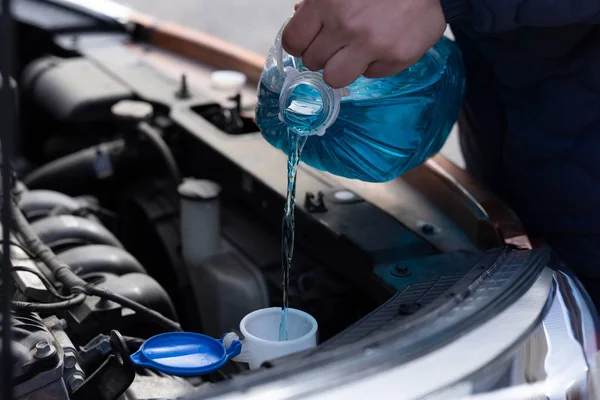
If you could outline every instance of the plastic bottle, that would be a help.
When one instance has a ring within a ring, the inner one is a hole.
[[[288,154],[291,145],[288,130],[296,134],[308,136],[300,160],[313,167],[340,176],[372,182],[388,181],[421,164],[440,150],[449,134],[461,108],[464,92],[464,69],[460,52],[453,42],[445,37],[440,40],[415,64],[396,75],[387,78],[369,79],[361,77],[348,87],[334,90],[325,83],[320,72],[311,72],[302,64],[302,60],[284,52],[281,43],[282,27],[265,63],[258,89],[257,123],[268,142]]]

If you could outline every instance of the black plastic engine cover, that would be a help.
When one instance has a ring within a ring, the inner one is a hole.
[[[133,94],[127,87],[107,74],[89,60],[84,58],[61,59],[53,57],[36,60],[23,71],[22,88],[33,95],[37,100],[40,106],[46,110],[51,116],[57,120],[68,122],[91,122],[110,118],[112,105],[120,100],[133,98]]]

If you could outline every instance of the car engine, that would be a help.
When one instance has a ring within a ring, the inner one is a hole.
[[[115,141],[72,154],[40,167],[16,183],[14,194],[16,221],[24,225],[15,232],[11,253],[16,286],[13,345],[16,357],[15,395],[19,398],[95,398],[100,390],[107,399],[123,392],[132,399],[156,398],[157,389],[166,398],[189,392],[199,386],[227,378],[227,371],[211,378],[191,380],[164,375],[147,370],[134,372],[128,358],[146,338],[170,329],[169,325],[102,296],[67,296],[68,288],[48,266],[36,250],[36,241],[55,256],[60,266],[65,266],[84,283],[108,290],[193,330],[217,337],[235,329],[241,318],[249,312],[278,303],[281,299],[278,239],[276,235],[220,204],[221,187],[213,181],[187,178],[177,188],[171,178],[150,174],[110,192],[106,189],[82,191],[78,196],[40,187],[52,187],[52,174],[102,172],[104,157],[116,159],[109,164],[118,165],[129,149],[123,142]],[[350,285],[306,258],[300,260],[293,282],[292,304],[312,312],[322,322],[320,328],[322,339],[333,335],[369,311],[374,301],[357,294]],[[57,185],[67,190],[70,183],[85,185],[91,175],[83,179],[60,177]],[[244,253],[240,246],[252,249],[252,253]]]

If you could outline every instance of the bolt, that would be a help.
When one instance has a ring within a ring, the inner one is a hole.
[[[228,100],[233,101],[235,104],[235,110],[237,114],[240,114],[241,112],[241,94],[239,93],[235,94],[237,95],[228,98]]]
[[[410,304],[402,304],[399,306],[398,313],[401,315],[409,315],[413,314],[419,310],[421,306],[419,303],[414,303]]]
[[[65,368],[69,369],[75,367],[75,366],[77,362],[77,358],[75,353],[73,349],[67,347],[64,351],[64,364]]]
[[[48,340],[43,340],[36,343],[35,348],[35,353],[34,357],[38,359],[42,359],[47,358],[51,356],[55,353],[56,349],[51,344]]]
[[[45,352],[49,349],[50,345],[50,343],[46,340],[44,340],[37,343],[36,344],[36,352],[41,353],[41,352]]]
[[[177,98],[182,99],[186,99],[190,97],[190,93],[188,87],[187,81],[187,77],[185,74],[181,74],[180,86],[178,90],[175,95]]]
[[[75,372],[68,378],[67,383],[71,391],[72,392],[76,390],[80,387],[81,387],[85,379],[84,378],[83,374],[80,372]]]
[[[421,231],[425,234],[429,235],[435,233],[435,228],[433,225],[426,223],[421,227]]]
[[[408,267],[400,264],[395,266],[394,267],[391,272],[392,276],[396,277],[401,278],[409,277],[411,274]]]
[[[317,201],[315,201],[315,195],[311,192],[306,193],[304,206],[308,212],[315,213],[319,213],[326,212],[327,208],[324,202],[324,192],[319,191],[317,195]]]

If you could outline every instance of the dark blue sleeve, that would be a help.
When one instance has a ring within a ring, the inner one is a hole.
[[[600,1],[596,0],[441,0],[447,21],[451,23],[469,20],[479,32],[497,32],[506,31],[522,27],[555,27],[579,23],[600,23]]]

